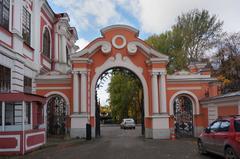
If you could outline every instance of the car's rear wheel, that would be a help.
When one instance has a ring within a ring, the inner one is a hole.
[[[225,159],[239,159],[234,151],[231,147],[227,147],[225,150]]]
[[[203,155],[207,153],[207,152],[201,140],[198,140],[198,150],[199,154]]]

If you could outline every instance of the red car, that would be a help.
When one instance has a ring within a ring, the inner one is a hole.
[[[200,154],[205,154],[208,152],[214,153],[223,156],[227,159],[240,159],[240,116],[231,116],[229,117],[222,117],[210,124],[210,126],[204,130],[198,139],[198,149]]]

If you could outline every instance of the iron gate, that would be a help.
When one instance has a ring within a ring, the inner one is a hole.
[[[51,97],[49,101],[48,100],[47,109],[47,131],[48,135],[64,135],[66,132],[65,123],[66,125],[66,104],[65,99],[58,95],[55,96]]]
[[[175,133],[177,138],[186,137],[193,137],[193,115],[192,102],[189,97],[184,96],[180,96],[176,98],[174,102],[174,110],[175,128]]]

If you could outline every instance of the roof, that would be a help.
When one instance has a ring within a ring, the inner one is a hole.
[[[234,92],[221,95],[207,98],[203,99],[203,101],[214,100],[215,99],[226,98],[231,97],[235,97],[239,96],[240,98],[240,91],[236,91],[238,92]]]
[[[46,100],[46,97],[40,95],[28,93],[19,92],[21,93],[0,93],[0,101],[11,102],[19,102],[23,101],[30,102],[42,102],[40,103],[45,104]]]
[[[231,103],[231,105],[236,104],[238,104],[240,101],[240,91],[236,91],[238,92],[234,92],[221,95],[212,97],[205,98],[200,101],[200,103],[204,105],[209,106],[212,104],[220,106],[221,105],[228,105],[225,103]]]
[[[127,25],[118,24],[116,25],[111,25],[106,27],[102,29],[101,28],[101,32],[100,30],[102,36],[104,36],[105,33],[110,30],[118,28],[130,30],[130,31],[134,32],[136,37],[138,37],[139,33],[139,30],[136,29],[132,27]]]

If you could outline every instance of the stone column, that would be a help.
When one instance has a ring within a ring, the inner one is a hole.
[[[87,72],[81,72],[81,113],[86,113],[87,111]]]
[[[161,72],[160,75],[159,81],[160,85],[159,83],[160,88],[159,86],[160,98],[160,106],[161,110],[160,108],[160,113],[167,113],[166,98],[166,74],[165,72]]]
[[[74,76],[73,74],[73,101],[74,99],[73,108],[73,113],[78,114],[79,112],[79,79],[78,72],[73,72]]]
[[[152,102],[153,110],[153,114],[157,114],[159,113],[158,100],[158,86],[157,79],[157,75],[156,73],[152,73]]]

